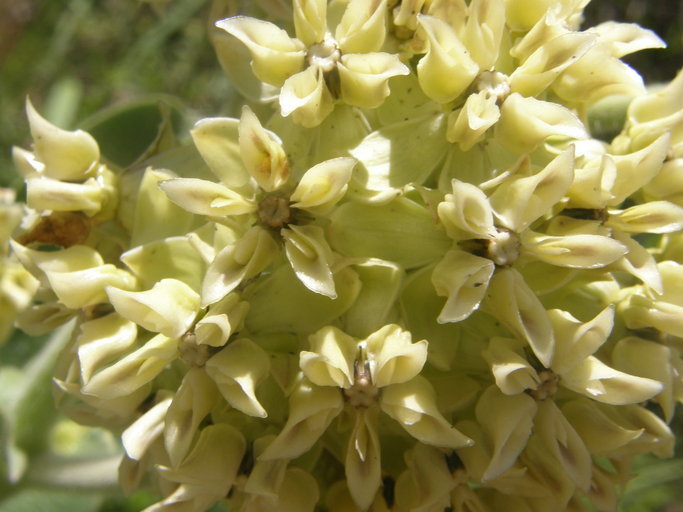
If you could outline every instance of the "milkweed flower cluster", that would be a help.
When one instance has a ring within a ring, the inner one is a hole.
[[[15,149],[15,161],[27,184],[27,213],[9,245],[37,291],[32,306],[17,300],[18,326],[38,334],[76,318],[72,342],[60,358],[54,379],[59,407],[76,421],[120,431],[125,454],[120,467],[120,485],[130,493],[150,474],[163,498],[145,511],[202,511],[222,500],[238,511],[468,511],[551,511],[614,510],[636,454],[672,457],[675,438],[668,426],[683,395],[683,73],[661,89],[648,93],[639,74],[619,59],[635,51],[665,46],[655,34],[636,25],[611,22],[580,31],[583,0],[470,0],[293,0],[291,30],[244,15],[218,21],[213,35],[221,61],[230,69],[228,52],[238,47],[254,76],[271,95],[269,104],[245,106],[239,119],[220,117],[199,120],[191,132],[194,160],[161,166],[152,163],[119,170],[102,159],[96,140],[83,131],[68,132],[51,125],[27,104],[34,150]],[[628,104],[623,130],[609,143],[591,135],[590,112],[614,96]],[[13,290],[3,281],[3,297]]]

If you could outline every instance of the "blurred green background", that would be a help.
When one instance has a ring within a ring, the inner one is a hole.
[[[10,148],[14,145],[29,147],[30,141],[24,111],[24,100],[28,95],[42,114],[60,127],[73,128],[106,107],[161,93],[177,97],[189,114],[190,121],[203,117],[235,114],[235,93],[216,61],[207,34],[207,20],[212,0],[0,0],[0,186],[22,187],[11,162]],[[608,20],[635,22],[653,30],[667,42],[669,49],[644,51],[625,59],[651,83],[671,80],[683,63],[683,0],[593,0],[586,9],[586,27]],[[136,512],[155,500],[143,492],[124,499],[114,489],[105,487],[94,492],[85,491],[78,494],[57,487],[50,490],[28,488],[4,501],[0,497],[0,512]],[[683,512],[683,463],[679,441],[678,458],[670,461],[655,461],[645,458],[639,462],[640,475],[632,481],[623,501],[623,512]],[[20,337],[0,350],[0,363],[21,368],[40,347],[38,340]],[[82,450],[94,447],[106,451],[114,439],[101,431],[86,434],[69,430],[73,425],[54,435],[77,436]],[[683,432],[680,408],[675,423],[678,432]]]

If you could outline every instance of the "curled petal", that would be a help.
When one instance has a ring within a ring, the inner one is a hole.
[[[51,179],[68,181],[83,179],[88,172],[98,163],[100,154],[98,144],[91,135],[81,130],[71,131],[65,131],[53,125],[41,116],[27,98],[26,107],[27,115],[33,140],[36,159],[44,165],[43,174]]]
[[[528,286],[519,272],[513,269],[503,269],[495,273],[489,285],[487,296],[487,309],[521,340],[526,340],[541,363],[549,368],[555,344],[552,326],[545,309],[536,295]]]
[[[431,99],[440,103],[446,103],[455,99],[470,85],[479,71],[479,66],[470,56],[467,50],[454,31],[445,21],[432,16],[420,15],[417,20],[429,43],[429,48],[426,55],[419,62],[417,68],[418,77],[421,88]]]
[[[437,319],[438,323],[457,322],[465,319],[478,308],[486,293],[489,281],[495,269],[495,265],[491,260],[473,255],[464,251],[452,250],[446,253],[444,257],[436,266],[432,274],[432,281],[437,295],[447,297],[447,300]]]
[[[292,207],[306,210],[317,215],[325,214],[330,211],[343,196],[348,188],[348,183],[351,178],[353,168],[356,164],[356,160],[349,157],[339,157],[322,162],[309,169],[301,178],[296,188],[290,197]]]
[[[166,180],[159,183],[160,188],[164,191],[170,200],[186,210],[196,214],[217,217],[254,213],[257,208],[256,204],[240,194],[221,184],[194,178],[175,178],[170,180]]]
[[[290,225],[287,229],[280,231],[284,241],[286,255],[299,280],[310,290],[333,299],[337,297],[333,276],[330,267],[331,251],[326,241],[322,228],[313,225],[303,226]]]
[[[271,192],[280,188],[287,182],[290,172],[288,161],[280,142],[275,136],[264,129],[256,116],[248,106],[243,106],[242,113],[239,125],[239,144],[241,157],[249,173],[256,181],[261,189]]]
[[[447,448],[459,448],[471,445],[473,441],[450,425],[437,409],[435,392],[428,380],[422,376],[417,376],[410,381],[389,386],[383,389],[380,401],[381,409],[395,420],[413,437],[419,441],[429,445]]]
[[[341,392],[338,388],[326,387],[320,387],[303,382],[290,395],[288,420],[277,438],[264,450],[259,459],[265,461],[277,459],[293,459],[306,452],[314,445],[343,407],[343,401]]]
[[[304,374],[310,381],[319,386],[332,386],[344,388],[351,387],[354,377],[354,362],[358,353],[358,344],[356,340],[336,327],[327,326],[308,337],[311,351],[300,351],[300,366]]]
[[[365,343],[366,354],[371,364],[371,371],[372,381],[375,386],[380,387],[406,382],[420,373],[427,359],[427,341],[423,340],[413,343],[410,332],[403,330],[398,325],[392,324],[383,327],[366,338]]]
[[[385,53],[368,53],[364,54],[347,54],[342,56],[341,61],[337,66],[341,83],[341,93],[343,101],[350,105],[371,109],[379,107],[390,93],[388,82],[389,78],[400,75],[409,75],[409,68],[399,60],[398,56]]]
[[[107,287],[106,292],[112,305],[120,315],[153,332],[158,332],[172,338],[181,337],[191,326],[199,309],[199,295],[187,285],[180,281],[173,279],[163,279],[154,285],[152,289],[140,292],[132,292],[112,287]]]
[[[263,418],[267,417],[267,413],[255,396],[255,386],[267,376],[270,367],[268,354],[264,350],[251,340],[244,338],[230,343],[206,362],[206,373],[213,379],[222,395],[230,405],[248,415]]]
[[[301,70],[304,64],[305,54],[304,44],[299,40],[290,38],[286,32],[272,23],[243,16],[237,16],[216,22],[216,26],[234,36],[247,46],[252,56],[252,68],[257,77],[264,82],[281,87],[287,78]]]

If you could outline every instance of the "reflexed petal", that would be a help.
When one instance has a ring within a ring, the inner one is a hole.
[[[585,491],[589,488],[591,481],[592,458],[586,446],[573,427],[552,400],[546,400],[539,403],[535,424],[535,430],[544,442],[545,447],[560,463],[569,476],[579,488]]]
[[[265,229],[254,226],[245,235],[234,244],[224,247],[216,256],[207,269],[202,288],[202,307],[219,301],[238,286],[241,282],[258,274],[269,265],[278,250],[278,246],[273,238]]]
[[[537,410],[537,405],[533,398],[525,394],[509,396],[503,394],[494,386],[490,386],[482,395],[477,404],[475,412],[477,420],[492,441],[493,452],[490,461],[482,478],[484,482],[496,479],[513,465],[524,448],[533,428],[533,419]]]
[[[195,214],[219,217],[254,213],[257,208],[256,204],[240,194],[221,184],[194,178],[176,178],[160,182],[159,186],[167,195],[169,199],[184,209]]]
[[[469,55],[467,50],[454,31],[446,22],[434,17],[422,15],[418,17],[418,23],[429,42],[429,49],[426,55],[419,61],[417,69],[420,86],[431,99],[440,103],[446,103],[455,99],[470,85],[479,71],[479,66]]]
[[[531,152],[548,137],[558,137],[564,139],[589,139],[589,133],[579,118],[566,107],[560,104],[540,100],[530,97],[524,97],[517,93],[512,93],[504,102],[501,108],[501,118],[495,126],[495,135],[503,147],[512,152],[518,154]]]
[[[55,126],[38,114],[29,100],[26,100],[26,111],[34,144],[35,155],[37,160],[44,164],[43,174],[51,179],[68,181],[82,179],[98,163],[100,154],[98,144],[91,135],[81,130],[71,131],[63,130]]]
[[[78,344],[77,354],[81,373],[81,379],[83,383],[87,383],[98,368],[111,362],[125,353],[137,339],[137,328],[136,324],[125,319],[116,313],[111,314],[82,323],[80,327],[80,333],[76,339]]]
[[[626,254],[628,250],[626,246],[614,239],[606,236],[587,234],[556,236],[545,235],[527,230],[521,236],[523,252],[541,261],[557,266],[575,268],[601,268],[617,260]]]
[[[634,23],[623,23],[612,21],[608,21],[588,29],[587,32],[599,35],[601,43],[608,43],[613,57],[619,58],[646,49],[665,48],[667,44],[652,31],[644,28]]]
[[[628,197],[646,184],[661,171],[669,147],[670,135],[666,133],[641,150],[628,154],[611,156],[616,166],[616,177],[610,190],[612,197],[607,204],[611,206],[617,206]]]
[[[163,431],[165,418],[172,399],[169,397],[160,401],[129,425],[121,435],[121,440],[127,457],[131,459],[139,461],[146,453],[151,444],[161,435]]]
[[[518,352],[519,341],[503,338],[495,337],[490,340],[488,348],[482,352],[482,356],[489,363],[498,388],[506,395],[515,395],[530,389],[536,389],[540,381],[538,374],[528,362]]]
[[[331,113],[334,107],[333,99],[324,81],[322,71],[315,67],[310,67],[305,70],[290,77],[284,83],[279,96],[281,114],[284,118],[291,114],[294,121],[303,126],[309,128],[317,126]]]
[[[190,448],[201,423],[215,405],[218,394],[214,383],[207,375],[204,370],[194,366],[186,374],[175,395],[165,416],[164,439],[164,444],[172,466],[177,467],[186,456]]]
[[[221,301],[212,305],[209,309],[208,313],[198,321],[194,328],[195,342],[199,345],[207,345],[215,347],[219,347],[224,345],[232,334],[241,328],[245,317],[249,309],[249,304],[245,301],[240,300],[239,293],[229,294]]]
[[[599,42],[571,66],[567,68],[553,84],[552,89],[559,97],[568,102],[575,102],[581,104],[592,104],[605,97],[615,95],[641,96],[645,93],[643,80],[639,73],[620,60],[611,55],[611,45]]]
[[[332,386],[344,388],[351,387],[354,377],[354,362],[358,353],[358,344],[356,340],[336,327],[327,326],[308,337],[311,351],[300,351],[300,366],[304,374],[310,381],[319,386]]]
[[[496,272],[490,282],[487,295],[487,309],[521,340],[527,340],[535,354],[544,366],[549,367],[552,359],[555,344],[552,326],[545,309],[538,298],[525,282],[522,276],[515,269],[504,269]]]
[[[265,418],[268,414],[255,396],[255,388],[269,373],[269,358],[267,352],[246,337],[230,343],[223,349],[208,360],[205,366],[207,375],[213,379],[222,395],[231,406],[250,416]]]
[[[563,374],[561,382],[566,387],[600,402],[615,405],[635,404],[652,398],[663,390],[663,384],[659,381],[627,374],[609,367],[593,356],[589,356],[571,370]]]
[[[108,263],[98,267],[70,272],[46,272],[50,286],[61,302],[68,307],[76,309],[97,304],[106,301],[106,287],[114,287],[126,290],[134,289],[136,282],[135,278],[128,272]]]
[[[661,393],[653,399],[661,405],[667,423],[671,421],[674,411],[675,398],[674,391],[678,377],[677,371],[672,364],[672,359],[674,355],[668,346],[652,341],[631,336],[619,340],[612,351],[612,361],[616,368],[637,376],[649,378],[661,382],[664,388]]]
[[[201,156],[213,173],[219,180],[230,188],[239,189],[247,184],[249,180],[249,175],[244,167],[241,157],[238,140],[238,134],[239,120],[232,118],[205,118],[198,121],[190,131],[194,143]]]
[[[398,325],[392,324],[383,327],[366,338],[365,345],[367,356],[371,364],[372,383],[377,387],[383,387],[408,381],[420,373],[427,359],[427,341],[423,340],[413,343],[410,332],[403,330]]]
[[[537,96],[547,88],[561,73],[583,55],[596,43],[597,39],[595,35],[584,32],[569,32],[548,41],[533,52],[510,76],[510,87],[513,92],[517,92],[525,96]]]
[[[658,269],[656,261],[651,253],[628,235],[617,230],[613,232],[613,238],[623,244],[628,250],[624,257],[616,261],[610,265],[609,269],[622,270],[629,273],[639,279],[652,290],[658,293],[662,293],[663,289],[662,279]]]
[[[683,229],[683,207],[679,206],[668,201],[651,201],[646,203],[633,206],[625,210],[609,212],[608,225],[628,233],[672,233]]]
[[[343,407],[343,401],[341,392],[338,388],[326,387],[320,387],[303,382],[291,393],[289,401],[289,416],[287,422],[275,440],[264,450],[259,459],[265,461],[277,459],[291,459],[299,456],[306,452],[314,445]]]
[[[382,391],[380,402],[381,409],[395,420],[413,437],[423,443],[439,447],[450,448],[459,448],[473,444],[470,439],[451,426],[438,410],[434,391],[428,380],[421,376],[417,376],[411,380],[407,382],[386,387]]]
[[[178,356],[178,339],[173,339],[160,334],[151,339],[141,347],[110,366],[94,374],[88,383],[82,387],[82,392],[88,395],[92,395],[104,400],[122,397],[130,395],[155,378],[164,368]]]
[[[611,333],[614,322],[614,307],[606,307],[590,321],[583,323],[575,318],[568,312],[557,309],[549,310],[548,314],[553,324],[556,342],[555,351],[551,365],[552,369],[557,373],[562,374],[577,366],[587,357],[595,353],[605,342]]]
[[[199,309],[199,295],[188,286],[180,281],[172,279],[163,279],[154,285],[152,289],[139,292],[131,292],[112,287],[107,287],[106,292],[112,305],[120,315],[153,332],[158,332],[172,338],[181,337],[191,326]]]
[[[241,157],[249,173],[256,181],[261,189],[271,192],[280,188],[286,184],[290,174],[288,161],[280,142],[275,136],[264,129],[256,116],[248,106],[243,106],[239,126],[239,145]]]
[[[279,86],[283,84],[287,78],[300,71],[304,64],[305,54],[305,48],[302,42],[289,37],[287,33],[272,23],[243,16],[237,16],[216,22],[216,26],[224,30],[237,38],[248,47],[252,57],[252,68],[259,79],[270,84]]]
[[[489,281],[495,269],[495,265],[491,260],[479,257],[460,250],[451,250],[446,253],[444,257],[436,266],[432,274],[432,281],[437,295],[447,297],[447,300],[437,319],[438,323],[457,322],[465,319],[478,308],[486,293]]]
[[[571,185],[574,175],[574,152],[573,148],[562,153],[552,160],[545,168],[530,176],[522,176],[514,175],[504,181],[490,197],[490,203],[497,219],[502,225],[514,231],[520,232],[525,229],[538,218],[548,213],[554,205],[562,199]]]
[[[370,506],[381,483],[381,465],[380,456],[381,452],[377,430],[377,424],[376,411],[369,409],[359,409],[356,413],[355,425],[349,439],[345,460],[345,473],[349,491],[354,501],[361,510],[365,510]]]
[[[363,108],[378,108],[390,93],[388,82],[389,78],[400,75],[409,75],[409,68],[399,60],[398,56],[385,53],[367,53],[363,54],[347,54],[342,56],[341,61],[337,66],[340,77],[342,98],[345,103]]]
[[[90,216],[97,214],[101,209],[107,197],[103,186],[93,178],[89,178],[85,182],[79,183],[65,182],[48,178],[39,177],[26,180],[27,205],[31,208],[38,210],[69,211],[81,211]]]
[[[291,225],[286,229],[281,230],[281,235],[284,241],[285,251],[288,259],[297,276],[306,287],[313,292],[321,294],[333,299],[337,296],[332,272],[330,267],[331,251],[328,245],[322,228],[313,225],[301,226]]]
[[[333,207],[344,195],[348,187],[348,183],[351,178],[352,171],[356,163],[355,159],[347,157],[339,157],[322,162],[309,169],[300,179],[296,188],[290,197],[292,207],[306,210],[317,215],[321,215],[330,211]]]
[[[642,435],[644,428],[634,428],[617,415],[609,414],[606,406],[584,398],[580,398],[563,405],[562,411],[573,427],[579,434],[590,452],[596,455],[608,455],[612,452],[627,445]]]

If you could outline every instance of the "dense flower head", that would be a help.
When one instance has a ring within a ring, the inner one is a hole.
[[[291,25],[284,26],[241,15],[217,21],[219,58],[238,48],[249,63],[239,85],[258,87],[239,117],[202,118],[191,131],[193,158],[156,166],[153,159],[124,169],[110,170],[89,133],[55,128],[27,104],[34,151],[15,149],[15,162],[27,182],[27,214],[3,234],[0,299],[14,301],[0,319],[37,335],[75,319],[71,340],[58,362],[54,378],[58,405],[74,420],[122,432],[121,485],[130,492],[150,473],[162,498],[146,511],[202,511],[223,500],[239,511],[409,511],[584,510],[586,499],[602,510],[613,510],[634,455],[672,456],[675,439],[669,425],[683,396],[683,235],[683,72],[662,90],[647,91],[639,74],[620,59],[628,53],[664,45],[654,33],[635,25],[610,22],[579,30],[584,1],[556,0],[293,0]],[[624,101],[626,123],[612,142],[596,139],[589,113],[614,96]],[[6,282],[7,273],[22,272],[23,287]],[[1,215],[17,216],[3,201]]]

